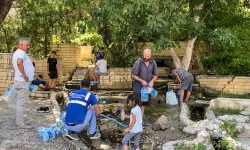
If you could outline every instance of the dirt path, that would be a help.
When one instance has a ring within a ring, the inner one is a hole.
[[[40,142],[36,129],[41,126],[49,127],[50,125],[54,124],[54,120],[52,112],[46,113],[39,113],[35,110],[42,106],[49,106],[51,105],[49,100],[44,100],[32,99],[25,103],[24,117],[25,123],[30,125],[34,127],[34,129],[17,129],[15,125],[15,110],[14,105],[9,105],[4,101],[0,100],[0,127],[1,125],[0,132],[0,150],[64,150],[68,149],[62,137],[58,137],[54,140],[49,142],[44,143]]]

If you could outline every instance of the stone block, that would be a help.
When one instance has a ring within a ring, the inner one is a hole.
[[[249,90],[250,93],[250,86],[245,85],[245,86],[238,85],[234,85],[234,89],[235,89],[239,90],[237,89],[244,90]]]

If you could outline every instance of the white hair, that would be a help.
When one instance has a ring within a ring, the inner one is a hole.
[[[19,40],[19,44],[25,41],[31,42],[30,41],[30,39],[26,37],[21,37]]]
[[[151,53],[151,49],[146,49],[145,48],[144,53],[149,52]]]

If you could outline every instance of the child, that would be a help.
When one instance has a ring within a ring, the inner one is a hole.
[[[137,94],[132,94],[128,96],[128,104],[133,107],[131,110],[130,116],[125,114],[123,117],[126,118],[130,118],[130,124],[128,128],[124,129],[124,132],[126,132],[126,134],[123,139],[122,141],[122,145],[124,150],[128,150],[128,146],[127,144],[130,139],[134,138],[134,146],[136,150],[140,150],[139,142],[140,140],[141,134],[143,130],[142,125],[142,117],[141,110],[138,104],[139,104],[139,95]]]

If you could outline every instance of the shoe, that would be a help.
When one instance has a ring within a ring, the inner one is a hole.
[[[44,113],[49,112],[49,107],[40,107],[41,108],[37,109],[37,113],[38,112]]]
[[[46,112],[44,113],[49,112],[49,107],[44,107],[44,112]]]
[[[23,124],[25,125],[17,125],[17,128],[20,129],[33,129],[34,127],[27,125]]]
[[[37,109],[37,112],[43,112],[41,113],[45,112],[45,107],[39,107],[41,108]]]
[[[101,134],[97,132],[95,132],[95,133],[90,135],[90,139],[99,139],[101,136]]]
[[[71,134],[67,133],[69,134],[65,134],[66,137],[72,140],[79,140],[79,138],[77,134]]]

